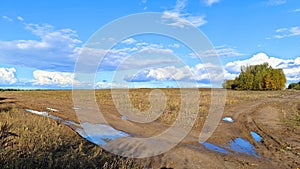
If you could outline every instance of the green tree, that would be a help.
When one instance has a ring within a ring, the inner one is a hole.
[[[250,66],[242,66],[241,68],[241,72],[238,77],[234,80],[234,84],[231,85],[233,89],[233,87],[240,90],[283,90],[285,87],[286,82],[286,78],[282,70],[283,69],[274,69],[267,63],[263,63],[265,64]]]

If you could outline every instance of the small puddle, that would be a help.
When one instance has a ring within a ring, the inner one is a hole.
[[[127,121],[129,120],[128,117],[127,117],[123,115],[122,114],[121,119]]]
[[[126,133],[115,129],[108,125],[104,124],[94,124],[86,122],[80,124],[83,129],[79,128],[75,129],[77,133],[81,135],[84,138],[98,145],[104,145],[109,141],[124,137],[129,137],[130,135]]]
[[[66,120],[62,122],[64,124],[69,126],[73,125],[79,127],[80,127],[80,124],[77,123],[73,121],[70,120]]]
[[[59,117],[53,115],[49,115],[49,119],[50,117],[52,119],[60,122],[64,120],[63,119]]]
[[[81,108],[75,107],[72,108],[75,110],[81,110]]]
[[[250,133],[255,141],[257,142],[261,142],[262,141],[262,137],[260,135],[253,131],[250,132]]]
[[[226,150],[220,147],[213,144],[206,142],[200,143],[203,145],[208,149],[221,153],[225,154],[229,154],[229,151]]]
[[[46,108],[46,109],[54,112],[58,112],[59,110],[51,108],[47,107],[49,108]]]
[[[233,117],[226,117],[222,118],[222,120],[230,123],[233,123],[235,121],[231,118]]]
[[[35,114],[47,117],[48,115],[48,113],[46,112],[41,112],[33,110],[27,109],[25,109],[25,111]]]
[[[229,141],[230,145],[231,146],[227,147],[234,151],[240,153],[244,153],[257,157],[259,156],[257,155],[253,145],[251,143],[244,139],[240,138],[236,138],[235,140],[231,140]]]

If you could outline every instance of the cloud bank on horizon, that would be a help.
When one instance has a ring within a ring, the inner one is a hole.
[[[149,0],[136,3],[142,12],[149,10],[163,13],[161,18],[169,20],[166,24],[183,29],[188,24],[192,24],[204,32],[216,46],[214,50],[204,51],[199,57],[220,57],[226,79],[233,79],[239,74],[241,66],[261,64],[267,62],[274,68],[283,69],[289,83],[300,81],[300,55],[299,51],[300,25],[295,22],[294,18],[300,16],[300,3],[283,0],[259,0],[251,2],[247,5],[258,5],[258,11],[263,10],[268,14],[278,13],[282,18],[282,11],[285,12],[286,21],[281,23],[278,19],[268,20],[269,25],[265,25],[255,29],[251,28],[252,24],[258,20],[257,16],[268,19],[263,16],[254,14],[250,15],[242,13],[243,9],[230,12],[243,14],[245,20],[250,18],[249,24],[239,28],[240,32],[228,31],[224,34],[225,29],[232,29],[236,27],[225,27],[234,23],[230,13],[226,14],[228,8],[241,4],[221,0],[204,0],[198,3],[186,0],[178,0],[171,4],[164,2],[158,5]],[[73,83],[80,83],[74,79],[74,67],[85,42],[92,33],[84,36],[84,31],[89,30],[88,26],[68,28],[56,20],[46,21],[40,21],[25,11],[22,15],[12,16],[5,10],[1,14],[0,26],[5,28],[2,32],[3,36],[0,40],[0,87],[50,88],[71,88]],[[211,87],[212,74],[208,74],[207,69],[213,70],[217,65],[202,63],[198,56],[180,42],[169,38],[145,35],[130,37],[119,43],[109,51],[99,50],[90,50],[90,57],[99,54],[107,53],[99,66],[99,72],[96,77],[94,88],[128,87],[132,83],[134,87],[177,87],[174,81],[184,81],[188,87]],[[117,69],[121,75],[119,79],[113,79]],[[214,72],[213,78],[224,78],[219,76],[220,72]],[[131,67],[140,70],[132,75]],[[189,86],[189,81],[196,81],[197,85]],[[105,6],[113,6],[113,2],[105,2]],[[105,20],[101,22],[101,27],[109,21]],[[16,35],[4,33],[12,30]],[[225,18],[212,17],[213,15],[221,15]],[[114,15],[111,17],[116,19],[121,16]],[[243,16],[237,16],[236,20],[240,20]],[[21,7],[13,6],[21,11]],[[63,18],[66,23],[68,18]],[[244,33],[249,30],[249,34]],[[112,41],[115,39],[106,39]],[[88,62],[89,56],[86,56]]]

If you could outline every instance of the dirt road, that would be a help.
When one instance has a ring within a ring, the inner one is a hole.
[[[233,122],[220,121],[219,125],[211,137],[203,144],[198,143],[198,139],[201,129],[195,127],[186,138],[179,144],[168,152],[158,156],[146,159],[152,163],[155,168],[163,166],[173,168],[295,168],[300,167],[300,118],[298,119],[300,112],[300,91],[258,92],[228,91],[225,111],[222,117],[231,117]],[[41,111],[49,111],[47,108],[53,108],[59,110],[58,112],[50,111],[50,113],[56,116],[78,122],[75,114],[70,91],[35,91],[31,92],[5,92],[1,93],[1,97],[23,109],[26,108]],[[169,126],[156,121],[149,124],[138,124],[122,119],[111,104],[107,104],[101,109],[105,112],[105,116],[112,126],[119,130],[125,131],[133,136],[146,137],[152,136],[166,130]],[[256,140],[252,133],[259,135],[260,139]]]

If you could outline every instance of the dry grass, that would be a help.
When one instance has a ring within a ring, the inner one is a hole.
[[[12,103],[0,103],[0,127],[2,126],[0,133],[1,143],[6,146],[1,147],[0,156],[0,168],[141,168],[148,167],[154,163],[149,159],[146,161],[123,158],[110,154],[99,147],[92,144],[80,137],[71,129],[48,118],[30,114],[19,108],[21,102],[17,107]],[[227,91],[226,108],[247,102],[254,102],[259,99],[287,96],[294,91],[231,91]],[[55,101],[55,103],[61,103],[61,108],[66,107],[72,108],[72,91],[18,91],[11,96],[16,97],[25,97],[24,101],[31,98],[38,100]],[[162,89],[167,98],[166,107],[162,110],[162,114],[156,121],[169,125],[174,122],[180,109],[181,101],[181,94],[179,89]],[[150,108],[149,95],[153,89],[133,89],[129,91],[130,103],[137,109],[144,112]],[[199,112],[194,127],[197,129],[201,128],[206,117],[211,103],[211,94],[210,90],[200,90]],[[98,90],[95,94],[99,105],[102,111],[109,113],[118,113],[112,98],[110,90]],[[300,107],[295,107],[293,112],[285,112],[291,116],[286,116],[287,122],[295,126],[299,126],[299,113]],[[48,105],[29,105],[42,111]],[[74,114],[70,113],[65,117],[74,120]],[[28,103],[24,102],[25,106]]]
[[[94,145],[88,142],[79,136],[69,128],[56,122],[51,119],[30,114],[25,112],[10,104],[0,104],[0,142],[1,146],[0,157],[0,168],[144,168],[138,160],[123,158],[113,155]]]

